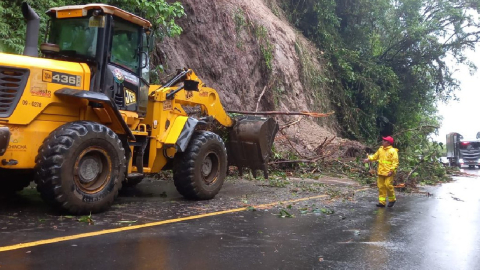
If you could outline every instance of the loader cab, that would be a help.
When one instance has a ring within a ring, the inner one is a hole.
[[[90,91],[101,92],[107,95],[116,105],[118,109],[136,112],[141,116],[145,115],[147,109],[149,80],[149,42],[151,25],[149,21],[112,6],[100,4],[91,4],[80,6],[69,6],[51,9],[46,13],[51,17],[45,42],[40,47],[44,57],[68,61],[87,63],[91,71]]]

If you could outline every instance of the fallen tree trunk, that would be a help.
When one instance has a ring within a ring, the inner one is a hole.
[[[273,111],[254,112],[248,111],[227,111],[228,113],[232,113],[250,115],[302,115],[309,116],[317,118],[322,117],[326,117],[331,115],[335,113],[333,112],[326,113],[310,112],[293,112]]]

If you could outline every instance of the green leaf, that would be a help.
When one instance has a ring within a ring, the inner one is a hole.
[[[292,218],[295,217],[284,209],[281,209],[278,215],[281,218]]]
[[[77,219],[77,221],[85,223],[89,223],[87,224],[92,225],[94,224],[94,220],[92,218],[91,212],[90,215],[86,216],[81,216],[81,217]]]
[[[327,208],[321,208],[320,211],[325,214],[333,214],[334,212],[335,211]]]

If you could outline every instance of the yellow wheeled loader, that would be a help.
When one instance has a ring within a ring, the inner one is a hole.
[[[164,85],[149,85],[149,57],[151,24],[147,20],[112,6],[100,4],[92,4],[52,8],[46,12],[50,18],[45,42],[39,46],[42,56],[38,57],[39,16],[24,2],[22,11],[27,21],[27,36],[24,55],[0,54],[0,193],[10,193],[20,190],[34,180],[43,199],[56,208],[75,214],[102,212],[110,207],[122,186],[136,186],[146,175],[172,168],[175,187],[185,197],[191,199],[211,199],[218,193],[225,179],[228,165],[250,168],[254,171],[260,169],[268,177],[266,166],[278,125],[273,118],[248,117],[233,119],[226,114],[216,90],[206,86],[191,69],[182,69]]]

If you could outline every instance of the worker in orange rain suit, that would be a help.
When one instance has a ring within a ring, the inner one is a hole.
[[[375,154],[368,156],[369,157],[363,161],[366,162],[375,161],[378,160],[379,164],[378,171],[377,185],[379,190],[379,203],[375,206],[382,207],[386,207],[386,198],[388,194],[388,201],[389,199],[388,207],[393,207],[396,201],[396,199],[393,184],[393,179],[399,164],[398,159],[398,149],[392,147],[394,140],[390,135],[386,137],[382,137],[382,145]]]

